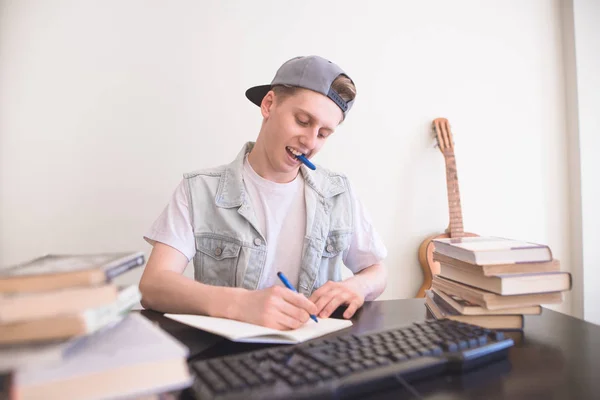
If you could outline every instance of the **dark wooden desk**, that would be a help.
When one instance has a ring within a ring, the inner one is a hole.
[[[370,399],[557,399],[600,399],[600,327],[566,315],[545,309],[541,316],[526,316],[524,332],[512,332],[506,333],[516,342],[507,361],[498,363],[461,375],[449,375],[414,383],[411,390],[403,388],[390,392],[373,394]],[[354,326],[336,334],[359,333],[390,328],[429,318],[422,299],[401,300],[368,302],[353,319]],[[142,311],[143,315],[157,322],[163,328],[190,348],[190,360],[209,358],[265,347],[264,345],[233,343],[221,338],[178,323],[151,311]],[[191,393],[185,392],[180,396],[185,399],[191,398]]]

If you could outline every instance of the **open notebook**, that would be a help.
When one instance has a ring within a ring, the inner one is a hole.
[[[203,316],[182,314],[165,314],[165,316],[182,323],[208,332],[222,336],[230,340],[238,342],[269,343],[275,343],[290,344],[303,342],[336,331],[352,326],[352,322],[348,320],[330,318],[322,319],[317,323],[309,319],[307,323],[300,328],[294,330],[282,331],[248,323],[227,319]]]

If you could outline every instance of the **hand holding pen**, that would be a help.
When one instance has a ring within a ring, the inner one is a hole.
[[[292,286],[288,280],[282,272],[278,272],[277,275],[284,285],[289,289],[297,293],[298,293],[296,289]],[[314,321],[318,323],[317,317],[314,315],[310,315],[310,318]]]

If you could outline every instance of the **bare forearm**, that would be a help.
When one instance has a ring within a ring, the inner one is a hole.
[[[382,294],[386,286],[387,274],[385,267],[381,264],[374,264],[370,266],[344,281],[351,285],[364,296],[365,301],[369,301],[374,300]]]
[[[140,283],[140,290],[142,294],[142,305],[147,308],[162,312],[188,314],[196,314],[227,318],[232,318],[235,313],[234,309],[239,295],[246,289],[213,286],[200,283],[173,271],[157,271],[151,275],[145,276]]]

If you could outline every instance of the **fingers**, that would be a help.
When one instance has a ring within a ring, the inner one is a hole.
[[[327,304],[330,302],[333,297],[337,295],[339,291],[331,281],[330,281],[325,284],[316,290],[308,299],[316,305],[316,310],[315,314],[319,315]]]
[[[267,326],[277,329],[297,329],[307,322],[310,317],[309,313],[316,313],[316,309],[315,305],[302,295],[294,292],[286,288],[278,287],[271,288],[268,303],[268,307],[271,311],[265,322]]]
[[[340,305],[344,304],[348,304],[353,296],[351,293],[346,292],[342,293],[339,293],[331,298],[329,302],[323,309],[319,314],[319,317],[324,318],[329,317]]]
[[[360,301],[355,300],[355,301],[350,302],[350,303],[347,308],[343,315],[343,317],[347,319],[351,318],[362,305]]]
[[[349,305],[344,313],[344,318],[349,318],[355,313],[357,309],[361,307],[364,302],[364,300],[361,295],[342,283],[329,281],[313,293],[310,298],[315,304],[318,311],[317,315],[321,318],[327,318],[340,306],[344,304]]]
[[[324,318],[331,314],[333,311],[326,315],[324,312],[326,308],[334,299],[338,298],[343,295],[343,291],[336,289],[331,289],[325,293],[317,300],[316,307],[318,311],[318,315]]]
[[[324,285],[314,292],[314,300],[317,310],[318,316],[325,318],[332,314],[335,309],[329,312],[325,313],[325,308],[335,299],[341,297],[345,297],[348,292],[347,288],[340,284],[335,282],[329,281]]]
[[[303,295],[292,291],[286,288],[276,287],[276,294],[280,296],[288,303],[298,308],[303,310],[309,314],[317,314],[317,309],[314,303],[307,298]]]
[[[298,324],[301,325],[305,323],[310,317],[309,313],[305,310],[294,305],[282,299],[279,309],[282,313],[298,321]]]
[[[280,311],[276,317],[275,326],[272,326],[276,329],[283,330],[290,330],[299,328],[307,321],[301,322],[301,321],[286,314]],[[307,316],[308,318],[308,313]]]
[[[330,281],[329,281],[320,287],[315,291],[314,291],[308,299],[312,302],[315,303],[322,294],[329,290],[330,284],[329,286]]]
[[[259,324],[271,328],[281,330],[297,329],[303,325],[308,320],[309,316],[307,312],[290,304],[282,298],[275,295],[272,295],[266,302],[266,307],[260,312],[259,319]]]

